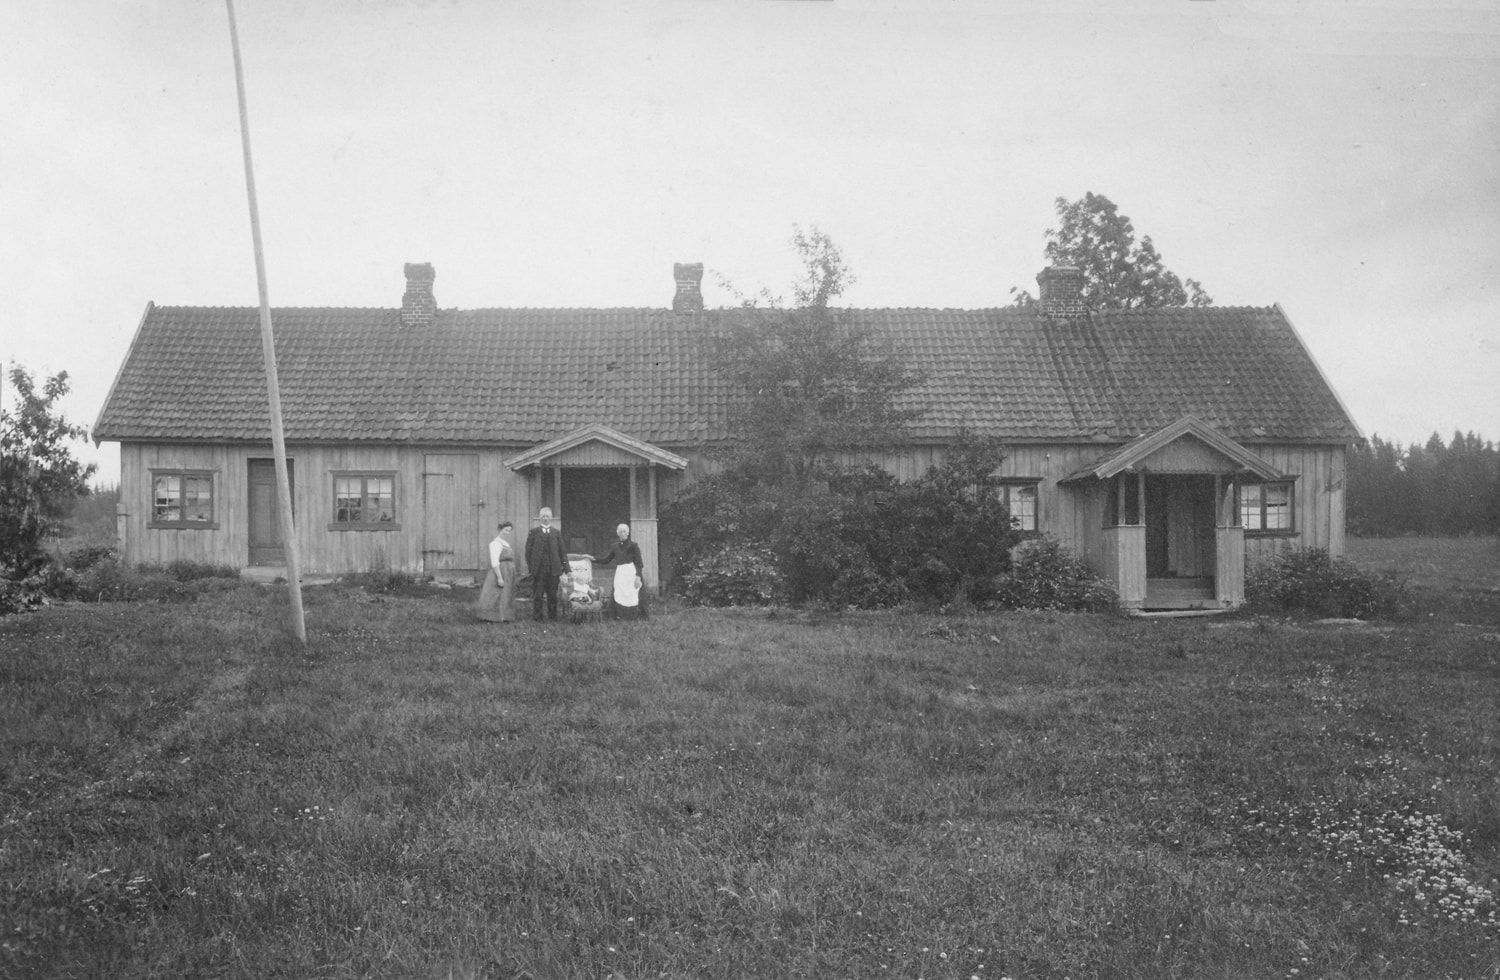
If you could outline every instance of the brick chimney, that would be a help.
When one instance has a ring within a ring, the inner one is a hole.
[[[1054,265],[1044,269],[1037,276],[1039,288],[1039,309],[1044,316],[1068,319],[1086,317],[1089,311],[1081,295],[1084,284],[1083,270],[1073,266]]]
[[[672,304],[673,312],[701,312],[705,308],[701,288],[703,269],[703,263],[675,263],[673,269],[676,290]]]
[[[434,320],[437,309],[433,289],[435,271],[430,263],[405,263],[406,290],[403,296],[400,314],[401,322],[404,327],[429,326]]]

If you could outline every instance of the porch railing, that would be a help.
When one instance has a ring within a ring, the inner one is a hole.
[[[1244,528],[1237,526],[1217,526],[1216,531],[1216,565],[1215,586],[1216,598],[1222,606],[1238,606],[1244,602],[1245,564]]]
[[[1140,609],[1146,600],[1146,563],[1145,558],[1146,530],[1143,525],[1124,525],[1104,528],[1101,553],[1104,576],[1116,590],[1120,606],[1127,609]]]

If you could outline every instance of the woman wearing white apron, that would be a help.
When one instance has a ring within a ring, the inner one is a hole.
[[[648,619],[643,588],[643,560],[639,546],[630,538],[630,525],[622,523],[616,529],[619,540],[612,544],[610,551],[604,556],[590,556],[595,564],[615,564],[611,618],[619,619],[621,609],[638,610],[639,619]]]

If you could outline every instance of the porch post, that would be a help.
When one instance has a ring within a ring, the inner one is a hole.
[[[1238,525],[1238,516],[1235,506],[1237,476],[1231,475],[1226,481],[1216,476],[1217,510],[1215,588],[1216,598],[1222,607],[1231,608],[1241,605],[1244,601],[1245,558],[1244,529]]]
[[[1216,529],[1216,557],[1215,596],[1222,607],[1231,608],[1241,605],[1244,601],[1245,559],[1244,528],[1236,526],[1224,526]]]
[[[1124,609],[1140,609],[1146,598],[1147,586],[1145,574],[1145,532],[1142,526],[1123,525],[1103,529],[1102,557],[1106,575],[1116,589],[1120,607]]]
[[[1146,475],[1144,470],[1137,471],[1137,492],[1138,514],[1139,523],[1144,526],[1147,522],[1146,515],[1146,494],[1145,489]]]
[[[552,467],[553,477],[553,502],[551,506],[554,516],[560,518],[561,512],[561,488],[562,472],[563,468],[559,466]]]

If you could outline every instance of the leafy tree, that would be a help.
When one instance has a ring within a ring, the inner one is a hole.
[[[829,237],[815,229],[792,239],[804,268],[790,307],[768,297],[744,302],[704,338],[707,361],[738,390],[739,401],[732,410],[724,470],[698,482],[663,511],[663,528],[685,582],[710,582],[715,596],[760,589],[758,565],[746,563],[744,582],[731,582],[709,565],[723,565],[728,555],[763,550],[774,556],[779,587],[793,604],[815,601],[859,605],[891,604],[913,594],[949,599],[1008,561],[1008,550],[1017,538],[991,475],[1003,457],[998,449],[960,440],[945,465],[906,485],[877,467],[856,465],[856,459],[897,444],[903,425],[916,415],[898,407],[898,396],[919,381],[903,351],[855,312],[831,305],[853,280],[840,252]]]
[[[828,235],[815,228],[809,234],[798,230],[792,240],[803,266],[803,276],[795,285],[793,307],[767,295],[746,300],[704,338],[708,363],[739,390],[740,399],[731,411],[729,428],[734,437],[727,454],[731,466],[754,472],[759,481],[773,483],[807,480],[848,454],[891,446],[902,426],[917,414],[897,407],[897,397],[919,380],[908,358],[888,337],[852,311],[831,305],[855,280],[836,245]]]
[[[95,470],[94,464],[83,465],[72,456],[68,442],[86,437],[86,428],[67,422],[54,406],[69,390],[66,371],[47,379],[39,392],[30,373],[18,365],[9,372],[9,381],[17,396],[17,404],[9,410],[0,404],[0,565],[10,577],[24,578],[45,564],[44,538],[57,530],[73,499],[88,493],[88,480]]]
[[[1106,197],[1089,192],[1074,202],[1059,196],[1054,203],[1060,225],[1046,230],[1045,256],[1054,264],[1075,266],[1084,272],[1083,300],[1091,309],[1118,310],[1152,307],[1208,306],[1214,302],[1195,279],[1183,280],[1166,268],[1149,235],[1137,240],[1132,222]],[[1010,290],[1018,307],[1030,307],[1038,301],[1028,292],[1018,288]]]

